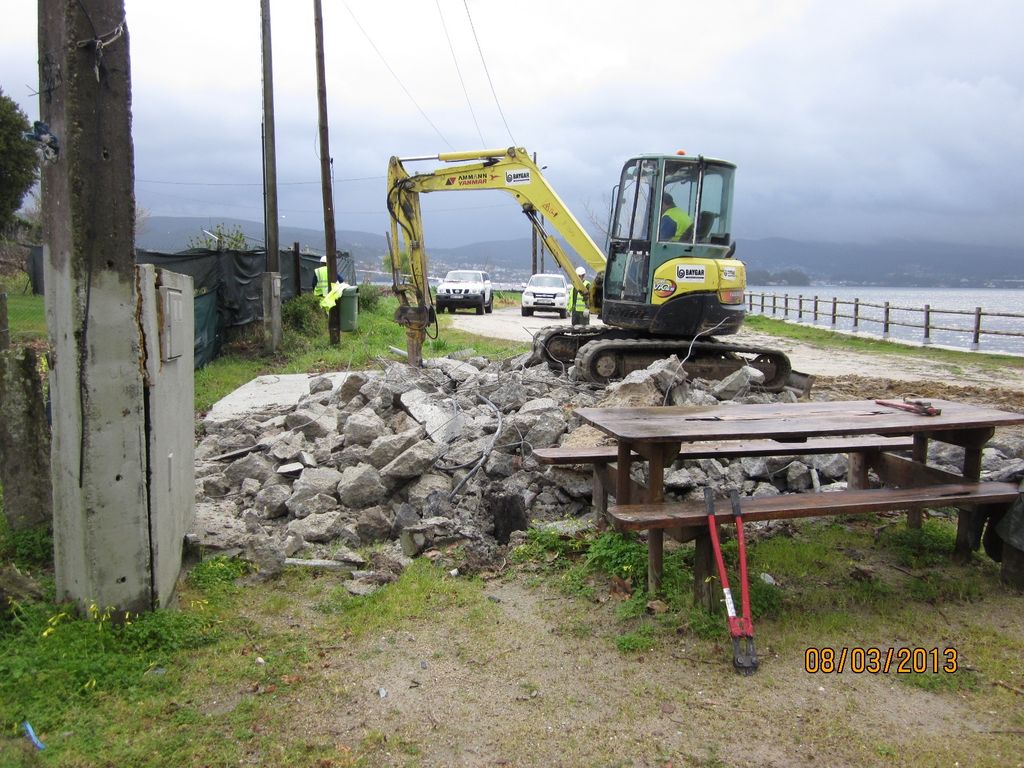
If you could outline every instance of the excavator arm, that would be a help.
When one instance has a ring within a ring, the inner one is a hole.
[[[577,289],[584,292],[584,281],[575,273],[572,261],[560,243],[546,231],[541,222],[542,215],[597,275],[605,271],[606,257],[565,205],[523,148],[511,147],[507,149],[444,153],[432,156],[404,158],[392,157],[389,164],[387,205],[392,219],[390,244],[395,292],[399,299],[396,321],[405,327],[410,365],[419,365],[426,330],[435,320],[427,277],[427,258],[423,241],[423,229],[419,193],[499,189],[514,197],[559,265]],[[454,163],[477,161],[412,175],[406,171],[403,162],[426,160]],[[403,252],[408,254],[408,282],[400,269]],[[589,295],[588,302],[595,308],[595,295]]]

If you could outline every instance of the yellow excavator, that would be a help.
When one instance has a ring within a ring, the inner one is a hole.
[[[596,244],[552,188],[524,148],[446,153],[423,157],[390,158],[387,203],[392,222],[389,243],[398,307],[395,320],[406,328],[409,363],[419,365],[426,331],[437,322],[430,292],[419,195],[430,192],[499,189],[514,197],[572,284],[581,292],[585,286],[563,244],[545,230],[546,222],[596,275],[587,298],[590,309],[604,324],[549,327],[536,333],[533,356],[554,366],[576,365],[577,377],[596,382],[612,381],[675,353],[690,376],[717,380],[748,364],[764,372],[763,390],[778,391],[788,385],[805,388],[801,374],[793,374],[787,355],[777,350],[722,343],[714,337],[737,333],[744,319],[745,266],[734,257],[731,222],[735,165],[723,160],[682,154],[637,156],[625,162],[615,193],[608,228],[607,256]],[[418,160],[458,164],[410,175],[404,165]],[[408,273],[401,273],[402,254],[408,255]]]

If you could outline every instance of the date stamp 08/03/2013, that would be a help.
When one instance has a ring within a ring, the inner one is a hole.
[[[894,648],[844,646],[836,648],[824,647],[808,647],[804,653],[804,672],[811,674],[840,674],[846,671],[854,673],[885,674],[892,672],[897,674],[954,673],[958,670],[959,655],[957,649],[950,647],[943,648],[905,647]]]

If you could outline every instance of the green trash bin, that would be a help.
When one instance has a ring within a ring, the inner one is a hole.
[[[358,286],[351,286],[344,289],[338,303],[339,307],[340,323],[340,331],[354,331],[357,329],[358,307]]]

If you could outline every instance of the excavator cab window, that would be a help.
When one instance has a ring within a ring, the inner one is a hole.
[[[689,221],[689,227],[677,238],[676,231],[669,227],[660,231],[660,240],[673,240],[686,243],[729,245],[734,167],[700,158],[696,160],[676,161],[666,160],[662,199],[671,198],[674,207],[680,209]]]
[[[608,263],[606,267],[604,283],[604,295],[612,300],[645,301],[649,280],[648,269],[651,235],[650,231],[651,211],[656,188],[657,160],[636,158],[627,162],[622,172],[613,214]]]

